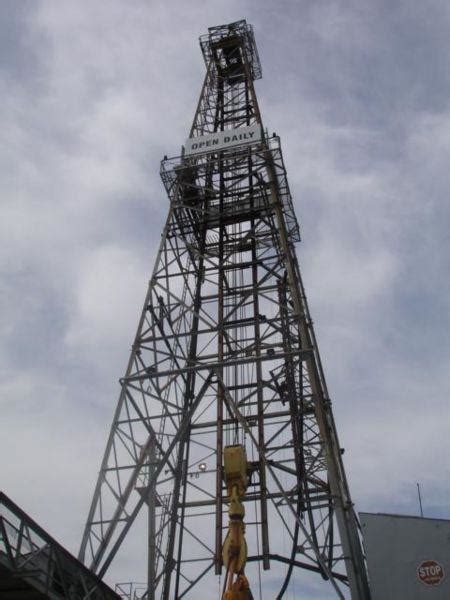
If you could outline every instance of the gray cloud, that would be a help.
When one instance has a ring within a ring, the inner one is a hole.
[[[448,415],[449,377],[449,245],[448,158],[450,142],[449,57],[450,10],[445,3],[321,2],[134,2],[3,2],[0,8],[1,178],[1,396],[2,421],[0,443],[2,488],[75,553],[118,393],[117,381],[124,369],[168,205],[157,171],[163,154],[176,155],[187,134],[205,70],[196,39],[208,26],[245,17],[254,25],[263,67],[263,80],[256,84],[265,124],[282,136],[285,161],[304,237],[298,253],[327,375],[354,498],[360,510],[417,512],[415,481],[422,481],[426,515],[449,518]],[[139,577],[139,570],[124,554],[110,580]]]

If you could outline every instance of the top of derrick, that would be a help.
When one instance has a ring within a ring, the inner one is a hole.
[[[246,69],[253,80],[261,78],[262,72],[252,26],[244,19],[233,23],[210,27],[207,34],[200,36],[200,44],[206,65],[214,61],[219,76],[225,78],[229,84],[237,83],[246,77]]]

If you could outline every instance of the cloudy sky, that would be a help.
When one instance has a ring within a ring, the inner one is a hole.
[[[178,154],[189,130],[205,69],[196,38],[210,26],[245,18],[254,25],[264,76],[256,85],[265,125],[280,135],[303,240],[298,253],[328,381],[353,496],[358,510],[418,514],[416,482],[421,482],[425,516],[450,518],[449,419],[450,375],[450,204],[447,193],[450,187],[450,4],[444,0],[381,1],[144,0],[1,0],[0,5],[0,223],[1,237],[0,270],[0,487],[75,554],[79,543],[125,366],[168,205],[158,173],[161,156]],[[108,579],[142,577],[131,561]]]

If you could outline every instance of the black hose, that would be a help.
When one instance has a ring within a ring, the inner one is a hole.
[[[293,544],[291,554],[291,562],[289,565],[283,585],[279,593],[276,598],[276,600],[281,600],[290,582],[291,577],[294,565],[293,562],[297,551],[297,547],[299,531],[299,524],[297,519],[295,524]],[[300,502],[298,499],[297,506],[297,514],[300,515]]]

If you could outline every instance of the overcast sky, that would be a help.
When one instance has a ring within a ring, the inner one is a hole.
[[[254,26],[264,77],[255,84],[265,125],[280,135],[303,240],[297,250],[327,377],[352,494],[358,510],[418,514],[416,483],[421,481],[425,516],[450,518],[449,430],[450,222],[450,4],[446,1],[244,1],[1,0],[0,5],[0,184],[1,188],[0,317],[0,487],[70,550],[76,554],[119,391],[118,380],[123,374],[169,203],[158,175],[162,155],[177,155],[190,127],[205,70],[196,38],[211,26],[245,18]],[[130,562],[115,574],[130,579],[142,578]]]

